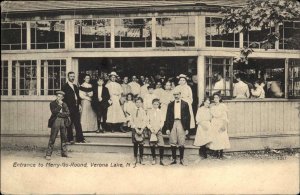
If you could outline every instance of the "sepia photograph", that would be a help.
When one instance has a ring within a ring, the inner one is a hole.
[[[37,1],[5,0],[1,2],[1,86],[0,90],[1,124],[1,175],[0,194],[209,194],[300,194],[300,2],[296,0],[158,0],[124,0],[60,1],[42,0]]]

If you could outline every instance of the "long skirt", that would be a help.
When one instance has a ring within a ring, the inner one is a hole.
[[[212,128],[212,141],[208,146],[210,149],[215,150],[229,149],[230,147],[229,137],[227,131],[227,124],[223,119],[213,118],[211,124]]]
[[[119,100],[119,96],[111,96],[112,104],[112,105],[108,107],[107,116],[107,123],[111,123],[115,124],[118,123],[122,123],[126,122],[126,119],[123,111]]]
[[[91,101],[87,100],[82,100],[81,103],[82,106],[81,119],[82,130],[85,131],[92,131],[97,130],[97,115],[92,108],[91,103]]]
[[[196,134],[194,144],[196,146],[202,146],[207,144],[211,142],[212,141],[212,137],[211,122],[209,121],[200,121],[202,122],[198,125]]]

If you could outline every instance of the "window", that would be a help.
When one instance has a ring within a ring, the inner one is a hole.
[[[13,61],[12,64],[12,95],[37,95],[37,80],[36,67],[37,65],[35,60],[26,60],[24,61]]]
[[[244,33],[244,46],[251,47],[249,48],[267,49],[274,49],[275,47],[275,43],[270,44],[272,45],[267,45],[265,42],[267,38],[270,33],[275,32],[275,28],[274,27],[265,29],[262,29],[258,27],[251,27],[253,28]]]
[[[156,18],[156,47],[194,47],[195,45],[195,17],[193,16],[187,16],[183,17],[172,17]]]
[[[289,59],[288,81],[288,96],[291,98],[300,98],[300,59]]]
[[[26,24],[25,22],[14,22],[12,23],[1,23],[1,50],[24,50],[27,48],[26,44],[27,40],[26,42],[27,35]]]
[[[110,48],[111,44],[110,46],[111,26],[110,19],[95,19],[93,20],[76,20],[75,23],[75,48]]]
[[[152,45],[152,19],[150,18],[138,18],[134,19],[115,19],[115,47],[118,48],[125,48],[144,47],[151,47]]]
[[[206,17],[205,27],[206,37],[206,46],[209,47],[224,47],[239,48],[239,33],[233,31],[226,34],[222,34],[222,29],[218,28],[218,26],[217,25],[222,22],[222,18],[212,17]]]
[[[285,59],[268,59],[250,58],[248,64],[240,63],[235,63],[233,66],[233,71],[234,75],[240,75],[242,81],[248,85],[251,97],[252,98],[257,98],[255,94],[251,91],[253,90],[257,92],[257,88],[259,87],[258,91],[263,90],[265,98],[284,98],[285,86]],[[263,98],[263,95],[258,97]],[[259,86],[254,86],[258,84]]]
[[[8,61],[1,61],[1,95],[8,95]]]
[[[207,96],[211,96],[216,93],[220,94],[224,97],[228,97],[232,96],[232,59],[230,58],[224,58],[206,57],[206,94]]]
[[[55,95],[55,91],[61,90],[62,85],[66,83],[66,60],[41,60],[41,95]]]
[[[31,33],[31,49],[58,49],[65,48],[65,22],[63,21],[35,21],[37,22],[32,22],[30,23]]]
[[[284,25],[280,25],[280,35],[279,48],[282,49],[300,49],[300,21],[296,21],[290,22],[287,21],[282,24]]]

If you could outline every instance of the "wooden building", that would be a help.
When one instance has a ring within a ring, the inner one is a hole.
[[[261,149],[265,147],[299,147],[300,129],[300,46],[286,41],[291,37],[300,33],[300,21],[288,22],[267,31],[279,31],[282,38],[265,51],[259,43],[255,45],[248,64],[243,65],[233,62],[240,54],[240,48],[253,42],[260,42],[267,30],[253,29],[246,33],[231,32],[227,35],[220,34],[216,26],[222,16],[219,13],[221,6],[239,7],[245,5],[245,0],[212,1],[201,0],[199,1],[60,1],[5,1],[1,3],[1,139],[3,144],[32,143],[47,139],[49,132],[47,121],[50,115],[49,102],[54,99],[53,95],[66,81],[66,73],[73,70],[79,79],[82,73],[90,73],[92,77],[115,69],[121,76],[128,74],[146,75],[163,70],[169,76],[177,76],[180,72],[197,75],[199,102],[207,95],[212,95],[215,74],[220,74],[224,79],[224,89],[222,93],[229,108],[229,134],[233,143],[232,150],[244,150]],[[257,79],[264,79],[268,87],[274,81],[283,93],[280,97],[259,99],[232,99],[234,74],[243,72],[250,83]]]

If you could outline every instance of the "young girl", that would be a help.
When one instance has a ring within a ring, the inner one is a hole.
[[[146,127],[147,123],[147,118],[145,110],[142,107],[143,103],[143,99],[140,97],[139,96],[136,100],[136,108],[131,118],[131,122],[132,136],[132,141],[134,145],[134,149],[135,165],[138,163],[138,157],[137,159],[138,151],[139,149],[139,153],[140,157],[139,160],[140,164],[143,164],[143,160],[144,142],[144,131]]]
[[[159,99],[153,99],[152,103],[153,107],[152,109],[147,112],[147,126],[150,131],[150,135],[149,144],[151,148],[151,152],[153,160],[152,165],[156,165],[156,159],[155,148],[159,146],[160,164],[160,165],[164,166],[163,160],[164,150],[164,141],[162,133],[162,129],[164,124],[164,118],[163,113],[159,108],[160,103]]]
[[[128,128],[129,126],[130,128],[130,120],[131,116],[135,113],[136,107],[135,103],[133,99],[133,95],[132,93],[128,93],[126,96],[126,102],[124,104],[124,111],[126,118],[127,121],[124,126],[125,126],[127,130]]]
[[[227,111],[227,106],[223,103],[219,94],[216,94],[213,96],[214,100],[214,104],[211,105],[211,112],[212,116],[211,127],[213,135],[212,137],[212,141],[209,145],[209,149],[216,151],[217,157],[219,158],[223,158],[223,149],[227,149],[231,147],[230,146],[229,137],[227,132],[228,120],[227,114],[228,110]]]
[[[194,143],[194,145],[199,147],[200,145],[199,152],[200,157],[205,158],[207,158],[207,149],[206,145],[211,142],[212,137],[211,134],[211,121],[212,117],[210,111],[210,99],[207,97],[206,97],[201,105],[198,109],[196,116],[196,121],[197,125],[198,125]]]
[[[265,98],[265,92],[263,88],[260,84],[260,81],[256,80],[258,81],[255,81],[254,86],[255,86],[255,90],[253,89],[251,89],[251,93],[254,98]]]

